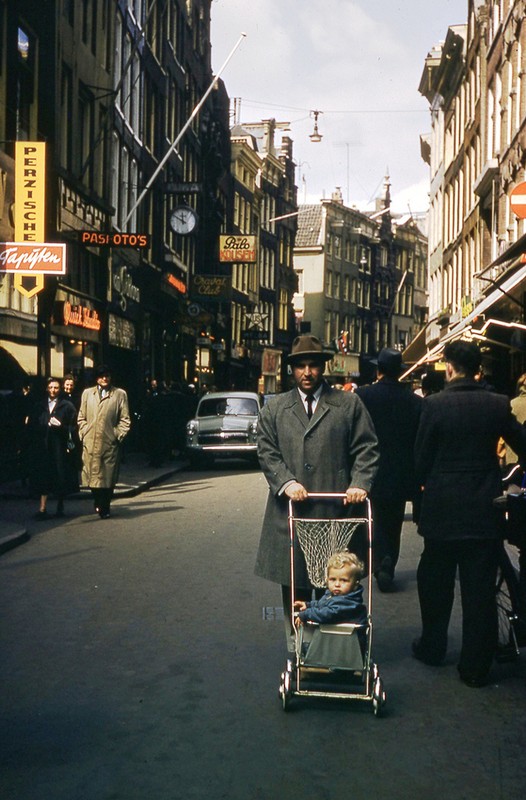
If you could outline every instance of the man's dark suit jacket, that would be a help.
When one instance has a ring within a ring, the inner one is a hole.
[[[493,500],[502,494],[501,477],[497,454],[497,444],[500,436],[524,459],[526,452],[526,429],[513,418],[509,398],[487,390],[471,379],[456,379],[447,384],[442,392],[428,397],[424,402],[415,448],[417,478],[424,487],[419,531],[424,537],[437,540],[481,538],[485,539],[498,538],[500,534],[499,517],[493,506]]]
[[[379,469],[371,493],[372,499],[408,500],[413,498],[417,489],[414,468],[414,446],[423,402],[421,398],[413,393],[410,386],[393,379],[385,377],[373,384],[359,388],[355,391],[366,407],[373,421],[379,443],[380,455]]]

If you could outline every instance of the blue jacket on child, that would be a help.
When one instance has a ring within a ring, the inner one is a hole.
[[[319,600],[306,602],[307,608],[299,613],[299,617],[302,622],[313,622],[321,624],[342,623],[367,624],[367,612],[363,600],[363,586],[358,586],[355,590],[343,595],[333,595],[328,589]]]

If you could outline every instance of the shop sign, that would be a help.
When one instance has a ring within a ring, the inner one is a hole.
[[[252,235],[220,235],[219,258],[220,262],[232,262],[255,263],[257,260],[256,237]]]
[[[119,317],[110,313],[108,316],[108,340],[110,345],[130,350],[134,350],[136,345],[135,327],[133,323],[126,319]]]
[[[165,273],[163,277],[164,282],[170,287],[178,292],[182,294],[186,294],[187,290],[186,284],[180,279],[171,273]]]
[[[140,289],[133,283],[133,279],[125,264],[117,267],[113,267],[112,275],[114,292],[118,295],[118,300],[121,310],[126,312],[127,306],[127,301],[132,300],[137,303],[140,303],[141,299]]]
[[[354,355],[335,354],[333,358],[328,363],[327,373],[331,375],[342,375],[342,376],[355,374],[359,374],[359,357]]]
[[[21,275],[60,275],[66,273],[66,247],[65,243],[6,242],[0,244],[0,272],[17,273]]]
[[[268,331],[252,328],[254,329],[241,330],[241,337],[243,340],[262,341],[268,341],[269,337]]]
[[[99,246],[116,247],[147,248],[150,243],[150,238],[148,234],[136,233],[102,232],[98,231],[78,231],[78,236],[79,240],[82,244]]]
[[[45,241],[46,164],[46,143],[40,142],[16,141],[15,146],[15,196],[14,219],[14,237],[16,242],[25,242],[40,243]],[[44,287],[44,270],[31,270],[27,272],[15,269],[13,283],[14,287],[23,295],[29,298],[39,293]],[[65,258],[64,269],[60,274],[65,273]]]
[[[226,276],[208,275],[195,275],[192,284],[192,295],[195,297],[204,298],[209,301],[229,300],[231,296],[231,288],[232,282],[231,277]]]
[[[63,302],[63,324],[66,326],[73,325],[91,330],[98,331],[101,329],[101,321],[96,310],[90,308],[82,305],[72,304],[68,301]]]
[[[262,356],[262,375],[267,376],[278,376],[280,372],[281,358],[281,350],[264,349]]]

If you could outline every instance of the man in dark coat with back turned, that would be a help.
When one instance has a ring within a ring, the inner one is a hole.
[[[386,347],[380,351],[377,362],[378,380],[374,384],[358,388],[356,392],[364,403],[372,418],[379,441],[380,457],[379,469],[371,493],[372,512],[374,523],[374,570],[379,589],[384,592],[392,590],[395,570],[399,557],[402,527],[404,520],[406,501],[415,499],[417,492],[414,469],[414,446],[423,400],[413,393],[410,386],[398,381],[403,367],[400,351]]]
[[[428,665],[440,665],[446,655],[448,627],[454,599],[456,570],[458,566],[462,606],[462,645],[458,667],[461,680],[468,686],[479,687],[487,683],[497,643],[497,615],[495,589],[501,534],[498,513],[492,501],[502,494],[501,477],[497,454],[497,443],[500,436],[524,459],[526,455],[526,430],[513,417],[508,397],[484,389],[474,378],[480,367],[480,351],[474,343],[460,340],[446,344],[444,351],[446,366],[446,389],[425,399],[415,447],[417,477],[424,487],[419,532],[424,538],[424,548],[417,571],[417,579],[422,621],[422,636],[413,642],[413,655]]]

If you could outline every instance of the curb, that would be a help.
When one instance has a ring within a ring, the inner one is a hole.
[[[163,482],[177,473],[184,467],[186,462],[182,461],[168,471],[152,478],[132,485],[118,484],[115,490],[114,498],[124,498],[136,496]],[[0,555],[25,543],[30,540],[30,536],[26,528],[17,525],[17,524],[2,522],[2,528],[7,531],[7,535],[0,537]],[[72,495],[75,499],[92,499],[88,489]],[[4,499],[8,499],[10,495],[3,495]],[[11,498],[17,498],[17,495],[11,495]]]
[[[27,529],[18,527],[15,525],[11,525],[8,523],[3,523],[3,527],[7,525],[8,531],[11,527],[11,532],[1,538],[0,539],[0,555],[26,542],[30,539]]]

